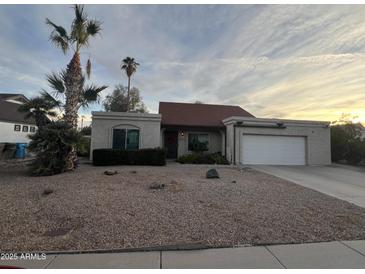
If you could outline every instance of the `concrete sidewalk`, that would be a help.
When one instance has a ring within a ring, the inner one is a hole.
[[[185,251],[160,251],[140,252],[118,253],[100,253],[60,255],[47,255],[47,259],[42,261],[0,261],[0,265],[9,265],[27,268],[142,268],[146,269],[171,268],[256,268],[346,268],[354,269],[365,268],[365,240],[359,241],[347,241],[303,244],[262,246],[252,247],[220,248],[212,249]]]

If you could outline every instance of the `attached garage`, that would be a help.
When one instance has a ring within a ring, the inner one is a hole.
[[[243,134],[240,146],[240,157],[242,164],[249,165],[261,164],[266,165],[306,165],[306,138],[299,136],[281,136],[259,135],[253,135]]]
[[[226,127],[226,155],[228,160],[234,164],[249,165],[326,165],[331,163],[330,134],[330,128],[328,122],[262,118],[242,117],[231,117],[222,121]]]

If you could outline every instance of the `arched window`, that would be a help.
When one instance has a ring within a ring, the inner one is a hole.
[[[131,128],[125,128],[119,127],[113,129],[113,149],[134,150],[139,149],[140,137],[140,131],[139,129]]]

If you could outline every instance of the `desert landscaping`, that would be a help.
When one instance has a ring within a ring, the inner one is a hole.
[[[163,167],[131,166],[97,167],[84,163],[75,171],[49,177],[29,177],[22,166],[8,168],[0,167],[1,178],[0,183],[1,192],[0,209],[0,251],[64,251],[79,250],[145,248],[167,246],[183,246],[220,247],[227,246],[314,242],[325,241],[365,239],[365,209],[250,168],[243,168],[227,166],[217,166],[220,179],[206,179],[205,174],[209,166],[170,164]],[[113,175],[104,175],[105,170],[118,171]]]

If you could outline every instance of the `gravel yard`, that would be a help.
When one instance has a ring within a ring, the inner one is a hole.
[[[365,239],[365,209],[278,178],[253,170],[240,170],[229,166],[216,168],[222,179],[204,179],[207,167],[171,164],[165,167],[95,167],[83,164],[77,171],[50,177],[27,177],[24,172],[24,167],[14,168],[0,167],[0,251],[48,251],[131,248],[173,245],[201,244],[214,247],[248,244],[294,243],[339,240]],[[164,189],[150,189],[149,186],[155,182],[166,184]],[[106,169],[119,171],[117,175],[109,176],[103,174]],[[54,190],[47,195],[42,193],[47,189]]]

